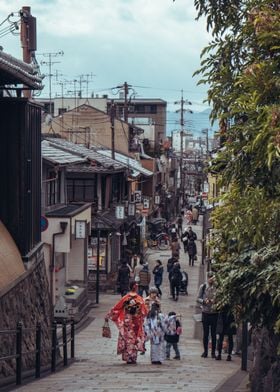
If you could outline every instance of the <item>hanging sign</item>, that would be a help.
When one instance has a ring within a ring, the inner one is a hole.
[[[124,206],[120,205],[118,206],[116,206],[115,213],[116,219],[124,219]]]
[[[135,214],[135,204],[133,203],[129,203],[128,206],[128,216],[134,216]]]
[[[159,195],[155,195],[155,204],[160,204],[160,196]]]

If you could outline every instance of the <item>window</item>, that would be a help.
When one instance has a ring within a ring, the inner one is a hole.
[[[134,112],[140,114],[144,114],[145,112],[145,105],[135,105],[135,107]]]
[[[67,109],[65,108],[58,108],[58,115],[61,115],[67,111]]]
[[[57,173],[53,171],[48,172],[47,183],[47,190],[46,201],[46,205],[49,206],[59,203],[60,203],[60,173]]]
[[[54,102],[45,102],[44,105],[44,110],[45,112],[50,114],[53,115],[54,115]]]
[[[97,196],[96,189],[96,180],[94,179],[68,179],[67,182],[67,190],[68,198],[69,202],[78,201],[92,202],[96,200]]]
[[[147,113],[156,114],[157,112],[157,105],[149,105],[151,106],[147,106]]]

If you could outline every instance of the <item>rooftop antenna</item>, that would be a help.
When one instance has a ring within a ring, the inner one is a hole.
[[[41,61],[41,65],[47,65],[49,68],[49,72],[46,76],[50,77],[49,78],[49,113],[52,114],[53,114],[52,105],[52,77],[56,75],[54,74],[52,74],[52,68],[53,64],[60,63],[59,61],[53,61],[53,58],[64,55],[64,53],[62,50],[58,52],[50,52],[42,53],[41,55],[48,58],[48,60],[46,61]]]

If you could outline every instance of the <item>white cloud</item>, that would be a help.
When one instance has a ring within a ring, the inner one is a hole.
[[[205,95],[205,89],[196,87],[196,82],[192,77],[193,72],[199,67],[199,56],[202,49],[207,43],[208,38],[204,23],[195,21],[196,12],[192,0],[119,0],[29,0],[32,12],[37,19],[38,47],[38,53],[64,51],[64,58],[54,59],[61,62],[53,65],[53,69],[57,69],[64,74],[64,78],[75,78],[80,74],[92,72],[97,75],[92,90],[96,91],[102,87],[112,86],[126,81],[131,84],[155,87],[155,90],[144,89],[136,91],[142,96],[155,96],[170,100],[179,99],[180,91],[173,92],[169,90],[184,88],[189,99],[200,102]],[[10,12],[19,10],[22,5],[22,0],[0,0],[0,22],[5,19]],[[8,35],[0,43],[4,46],[4,50],[18,57],[20,52],[20,44],[19,37]],[[42,68],[43,72],[47,73],[47,68]],[[43,59],[38,54],[38,60]]]

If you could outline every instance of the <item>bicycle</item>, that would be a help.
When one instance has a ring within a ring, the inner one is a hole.
[[[147,241],[147,244],[150,249],[153,249],[166,250],[170,248],[170,240],[168,234],[163,232],[153,236],[153,238],[149,238]]]

